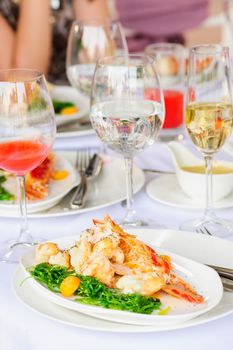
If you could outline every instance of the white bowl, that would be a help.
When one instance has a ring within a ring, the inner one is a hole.
[[[206,196],[206,179],[205,174],[200,174],[187,171],[183,170],[182,167],[187,166],[203,165],[203,161],[193,155],[186,147],[181,144],[177,142],[172,141],[166,145],[172,157],[175,166],[177,179],[180,186],[183,192],[190,197],[199,202],[205,200]],[[218,201],[223,198],[229,195],[233,190],[233,172],[226,174],[213,174],[213,200]],[[219,161],[214,164],[220,164],[224,166],[229,167],[233,169],[233,163],[225,161]]]

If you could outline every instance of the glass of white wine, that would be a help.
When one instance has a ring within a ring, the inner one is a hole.
[[[226,237],[233,234],[233,223],[216,216],[213,205],[213,186],[212,181],[213,159],[216,154],[223,146],[227,138],[231,135],[233,118],[232,105],[232,97],[230,71],[229,48],[218,45],[200,45],[190,49],[188,79],[185,122],[188,133],[192,141],[196,147],[202,154],[204,158],[206,173],[206,205],[203,217],[186,222],[181,225],[181,229],[211,234],[221,237]]]

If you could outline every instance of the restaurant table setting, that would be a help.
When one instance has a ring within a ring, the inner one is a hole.
[[[233,223],[232,217],[233,197],[233,180],[232,103],[229,50],[219,45],[202,45],[192,48],[185,64],[184,47],[176,44],[149,45],[143,53],[129,55],[121,24],[116,21],[103,23],[75,21],[72,26],[68,42],[66,66],[70,86],[48,85],[42,73],[25,69],[0,71],[0,169],[0,221],[2,226],[0,248],[0,350],[60,349],[78,347],[101,349],[139,349],[143,346],[169,348],[231,349],[233,345],[232,329],[233,313]],[[184,90],[188,95],[184,102]]]
[[[25,275],[19,273],[18,267],[11,264],[1,264],[1,337],[1,343],[4,349],[35,349],[52,347],[56,345],[56,349],[61,349],[65,346],[71,346],[78,341],[87,348],[95,347],[107,349],[110,342],[118,341],[115,348],[129,346],[138,349],[144,344],[149,345],[156,343],[166,348],[170,347],[175,339],[177,347],[184,346],[204,348],[220,346],[225,349],[230,349],[232,343],[231,328],[232,316],[227,314],[232,312],[233,294],[229,292],[224,292],[225,302],[216,307],[216,315],[213,311],[176,327],[187,328],[170,332],[158,332],[151,326],[141,327],[109,322],[82,315],[76,318],[73,311],[65,310],[45,299],[25,281],[20,288]],[[224,266],[233,268],[232,259],[232,243],[226,240],[219,241],[215,238],[193,233],[176,231],[184,220],[189,219],[200,213],[201,209],[187,210],[176,208],[162,204],[149,198],[146,193],[144,188],[135,197],[135,205],[138,210],[143,207],[149,216],[156,219],[168,230],[152,231],[145,229],[141,230],[140,237],[143,241],[150,243],[154,241],[156,245],[165,249],[203,263]],[[52,241],[56,238],[76,235],[89,226],[92,218],[102,218],[107,211],[114,219],[122,217],[124,210],[120,204],[116,204],[107,208],[68,217],[64,216],[46,219],[29,219],[30,229],[35,235]],[[165,171],[175,171],[169,154],[162,144],[156,144],[136,158],[136,164],[141,168],[161,169]],[[19,224],[18,220],[1,218],[2,228],[1,240],[13,238]],[[223,217],[231,219],[232,208],[219,210]],[[160,176],[147,173],[146,178],[147,184]],[[224,157],[230,161],[231,157],[224,154]],[[135,229],[129,229],[128,232],[135,232]],[[135,334],[140,332],[146,332],[146,334]],[[224,314],[225,318],[217,319]],[[213,332],[217,335],[217,339],[213,336]],[[203,339],[200,345],[200,335]],[[206,324],[201,324],[210,321],[214,321]],[[99,141],[95,140],[97,146]],[[41,336],[44,332],[45,336]],[[220,338],[224,337],[224,341]]]

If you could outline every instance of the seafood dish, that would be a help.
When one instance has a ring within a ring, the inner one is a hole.
[[[48,185],[52,178],[52,175],[54,171],[54,158],[52,154],[50,154],[39,166],[26,175],[25,187],[27,198],[28,199],[42,199],[48,195]]]
[[[26,194],[28,199],[32,200],[36,200],[45,198],[48,194],[48,187],[49,183],[53,180],[57,181],[65,179],[69,175],[68,171],[64,169],[62,170],[57,170],[55,165],[54,154],[51,153],[39,166],[26,175]]]
[[[35,265],[28,268],[32,277],[55,293],[59,293],[64,297],[74,298],[74,300],[83,303],[121,310],[125,310],[140,313],[150,314],[155,310],[159,310],[161,305],[160,298],[161,292],[191,304],[200,304],[205,302],[205,298],[201,295],[186,281],[175,274],[173,265],[169,256],[159,254],[153,249],[132,235],[126,232],[106,215],[103,221],[93,219],[93,227],[82,232],[80,238],[75,245],[65,250],[60,249],[56,243],[50,242],[39,244],[35,251]]]
[[[27,199],[31,201],[36,200],[42,200],[48,196],[49,189],[49,185],[51,181],[57,181],[65,179],[69,174],[66,169],[58,170],[56,169],[55,158],[54,154],[50,153],[46,159],[37,167],[30,172],[26,174],[25,183],[25,187]],[[17,191],[14,189],[15,181],[15,176],[11,174],[1,170],[0,183],[0,201],[14,201],[15,197],[14,193]]]

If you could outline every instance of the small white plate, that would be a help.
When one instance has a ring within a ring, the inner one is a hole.
[[[35,212],[29,211],[29,217],[34,218],[42,218],[66,216],[80,214],[109,206],[118,203],[126,198],[125,169],[123,160],[118,158],[111,158],[109,157],[103,167],[99,176],[91,182],[90,189],[87,194],[85,207],[81,209],[70,209],[69,205],[72,195],[72,191],[66,196],[63,194],[61,198],[47,210],[45,211],[46,208],[41,208]],[[145,182],[145,176],[142,170],[134,166],[133,175],[134,193],[138,192],[143,186]],[[8,204],[6,208],[0,206],[0,216],[17,217],[19,212],[11,210],[12,205]],[[69,152],[59,152],[63,159],[66,159],[70,164],[74,166],[76,159],[77,152],[67,151]],[[61,188],[57,188],[60,194]],[[78,171],[72,170],[76,173]],[[59,180],[57,185],[59,187]],[[8,208],[10,210],[4,210]],[[72,189],[73,186],[69,188]],[[29,203],[28,207],[30,207]]]
[[[57,305],[95,317],[115,322],[139,325],[155,325],[159,326],[163,325],[167,326],[184,322],[196,317],[210,310],[218,304],[222,298],[223,290],[221,280],[216,272],[208,267],[188,259],[160,249],[155,246],[151,245],[154,249],[160,253],[168,255],[171,257],[174,268],[174,273],[187,281],[204,297],[205,301],[200,304],[193,304],[183,300],[178,299],[168,295],[161,295],[162,308],[171,307],[169,314],[161,316],[155,311],[150,315],[141,314],[123,311],[102,308],[95,306],[81,304],[73,300],[73,298],[65,298],[60,294],[54,293],[32,278],[29,282],[32,287],[36,289],[46,298]],[[35,265],[35,246],[24,254],[21,259],[21,265],[24,269],[26,275],[29,275],[27,268]],[[66,237],[53,240],[60,247],[67,249],[74,245],[78,237]]]
[[[54,86],[51,91],[51,96],[53,100],[55,100],[65,102],[72,102],[77,107],[78,111],[79,112],[68,115],[56,114],[56,124],[59,126],[76,121],[77,121],[84,117],[88,116],[89,110],[89,105],[88,101],[77,92],[77,90],[70,86]]]
[[[163,204],[176,207],[188,209],[203,209],[205,206],[205,202],[200,200],[200,202],[189,197],[183,192],[179,185],[177,180],[176,175],[171,174],[169,175],[162,175],[152,180],[147,186],[146,191],[149,197]],[[215,208],[226,208],[233,207],[233,191],[228,196],[214,203]]]
[[[54,153],[55,159],[55,170],[65,170],[68,172],[68,176],[62,180],[51,180],[48,186],[48,195],[44,199],[40,200],[28,200],[27,209],[30,217],[30,214],[46,210],[54,206],[74,187],[80,183],[80,176],[77,171],[67,159],[58,153]],[[0,202],[0,216],[19,217],[19,205],[16,198],[16,203]],[[5,189],[6,188],[17,197],[17,186],[15,177],[10,176],[4,184]]]
[[[21,285],[25,275],[20,267],[15,273],[13,277],[12,284],[13,289],[18,299],[33,311],[52,320],[68,325],[91,330],[110,332],[128,332],[137,333],[165,331],[185,328],[210,322],[216,320],[233,313],[233,293],[224,292],[223,297],[219,304],[210,311],[189,321],[175,325],[149,326],[144,326],[121,324],[94,318],[59,306],[52,303],[47,300],[35,289],[30,284],[28,279]],[[201,263],[223,266],[233,268],[233,243],[222,239],[182,231],[170,230],[135,229],[131,231],[136,234],[148,244],[154,244],[161,248],[169,250],[195,260]]]

